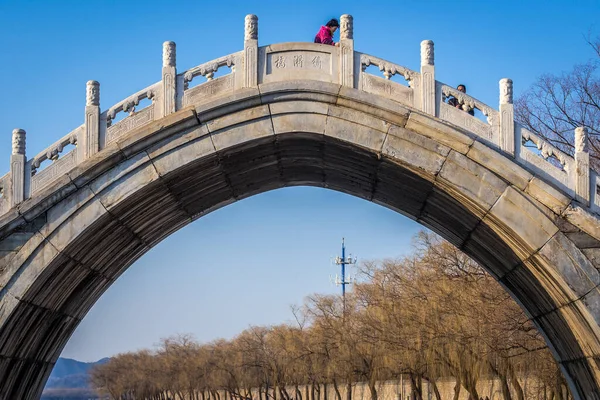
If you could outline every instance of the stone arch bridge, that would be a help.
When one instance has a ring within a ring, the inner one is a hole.
[[[26,157],[24,130],[14,130],[9,173],[0,178],[0,400],[37,399],[52,367],[73,331],[97,299],[127,267],[167,235],[215,209],[257,193],[292,185],[314,185],[340,191],[389,207],[435,231],[482,264],[512,294],[542,332],[577,399],[600,399],[600,222],[597,173],[590,170],[586,129],[577,128],[574,155],[563,153],[513,120],[512,80],[501,79],[498,110],[435,80],[433,42],[422,41],[419,72],[354,50],[352,16],[341,17],[340,47],[308,43],[288,43],[258,46],[258,22],[256,16],[246,16],[243,50],[178,73],[174,42],[164,43],[161,80],[108,108],[100,109],[99,83],[88,81],[84,123],[37,155]],[[443,102],[450,94],[456,97],[464,110],[477,109],[486,117],[481,120]],[[396,82],[394,75],[402,76],[409,85]]]

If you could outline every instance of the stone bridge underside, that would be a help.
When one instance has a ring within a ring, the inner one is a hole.
[[[138,258],[172,232],[218,208],[254,194],[292,185],[310,185],[341,191],[391,208],[435,231],[475,259],[502,283],[540,328],[562,368],[577,399],[600,399],[599,278],[593,258],[600,234],[595,219],[572,200],[507,157],[476,140],[471,133],[382,97],[331,83],[312,81],[294,81],[264,84],[175,112],[132,132],[86,160],[44,190],[1,218],[0,233],[2,301],[0,305],[0,399],[37,399],[56,360],[75,328],[102,293]]]

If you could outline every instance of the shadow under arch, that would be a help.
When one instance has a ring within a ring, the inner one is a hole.
[[[480,195],[493,197],[488,209],[481,208],[482,201],[456,185],[471,177],[455,171],[456,182],[442,172],[461,165],[465,157],[445,144],[407,128],[408,112],[395,105],[396,112],[378,104],[375,96],[359,94],[349,99],[323,89],[267,89],[234,95],[194,109],[185,109],[129,136],[81,166],[77,176],[68,176],[77,189],[48,209],[37,223],[37,231],[8,267],[14,269],[12,278],[1,292],[10,299],[0,314],[0,399],[37,399],[54,363],[77,325],[100,296],[134,261],[171,233],[214,210],[241,199],[281,187],[299,185],[325,187],[375,202],[405,215],[444,237],[480,263],[510,292],[536,324],[557,359],[576,398],[593,399],[600,396],[593,354],[597,347],[597,337],[586,310],[582,309],[566,283],[549,265],[539,248],[559,249],[558,228],[536,249],[518,231],[489,210],[493,207],[510,207],[503,199],[516,199],[519,189],[484,168],[482,182],[496,182],[480,190],[502,187],[500,192]],[[454,135],[469,136],[457,130]]]

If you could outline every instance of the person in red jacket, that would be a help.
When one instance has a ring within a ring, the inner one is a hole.
[[[326,25],[321,27],[319,31],[315,37],[314,42],[315,43],[327,44],[337,46],[340,44],[333,41],[333,35],[339,27],[339,23],[337,19],[331,19]]]

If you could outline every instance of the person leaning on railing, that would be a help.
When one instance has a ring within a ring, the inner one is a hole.
[[[335,32],[340,26],[338,20],[334,18],[329,21],[326,25],[321,27],[314,40],[314,43],[328,44],[329,45],[339,46],[339,43],[335,43],[333,40],[333,36]]]
[[[466,104],[461,105],[457,98],[451,95],[448,101],[448,104],[452,106],[463,110],[473,116],[474,114],[474,109],[469,106]],[[457,85],[457,90],[461,92],[466,94],[466,86],[462,84]]]

